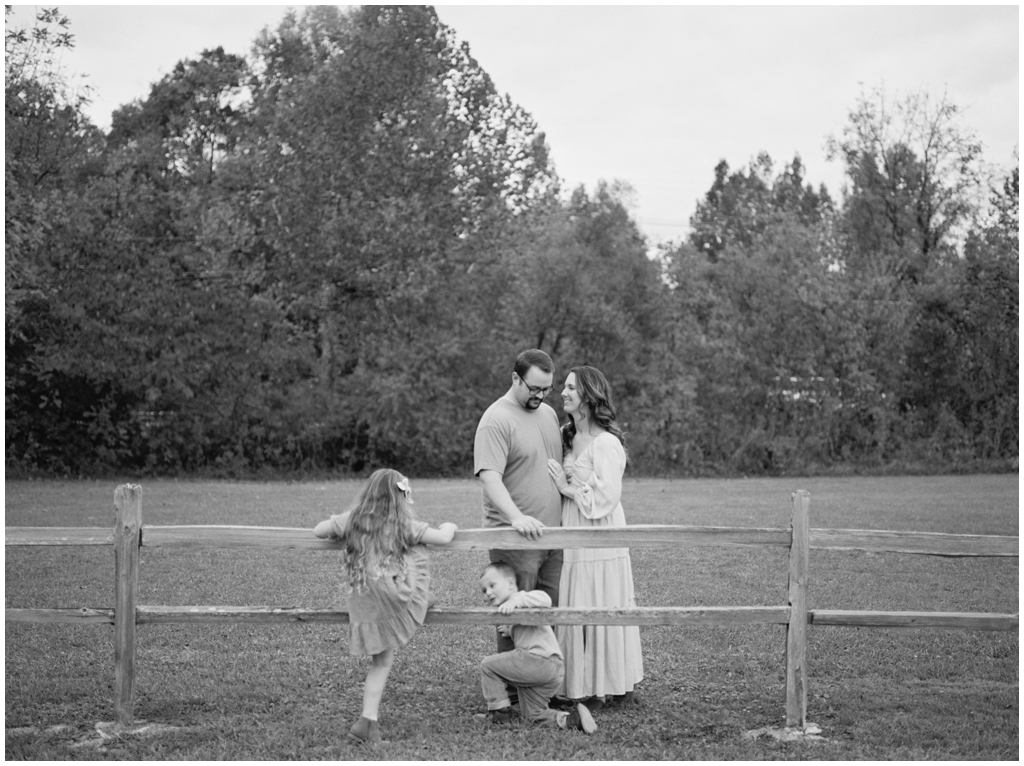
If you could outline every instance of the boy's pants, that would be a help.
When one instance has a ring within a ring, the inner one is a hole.
[[[545,658],[522,649],[514,649],[485,657],[481,665],[481,680],[482,690],[489,710],[495,710],[510,706],[506,684],[517,687],[521,717],[532,722],[556,723],[558,712],[549,708],[548,704],[560,686],[564,675],[564,664],[562,658],[555,656]]]

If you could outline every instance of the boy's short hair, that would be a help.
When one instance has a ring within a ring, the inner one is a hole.
[[[510,577],[515,581],[517,580],[514,568],[509,563],[499,561],[488,563],[481,571],[480,577],[483,577],[487,570],[492,569],[494,570],[503,577]]]

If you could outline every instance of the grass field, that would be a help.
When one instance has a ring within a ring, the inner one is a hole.
[[[344,737],[358,714],[366,660],[348,656],[346,626],[140,626],[135,709],[137,718],[178,727],[174,732],[109,740],[100,750],[88,745],[96,722],[114,720],[112,626],[14,624],[5,625],[6,760],[265,760],[733,760],[804,759],[814,760],[1019,759],[1018,633],[808,627],[808,720],[821,726],[822,741],[791,742],[743,737],[745,731],[784,725],[784,629],[780,626],[641,629],[646,670],[637,705],[596,715],[599,729],[593,736],[522,726],[492,728],[472,715],[482,709],[477,666],[493,648],[492,626],[426,626],[398,656],[381,708],[381,725],[389,744],[373,752],[354,747]],[[710,480],[627,480],[623,500],[630,523],[786,527],[795,488],[811,492],[811,526],[1018,535],[1018,476],[991,476]],[[811,551],[810,608],[1014,612],[1019,610],[1018,560]],[[327,552],[143,548],[140,579],[141,603],[344,607],[337,554]],[[632,549],[634,574],[640,606],[777,605],[786,603],[788,561],[785,549]],[[360,482],[254,483],[153,481],[143,483],[143,523],[309,527],[351,501]],[[7,548],[5,602],[10,607],[113,606],[113,554],[109,548]],[[6,482],[7,526],[105,526],[113,523],[113,482]],[[436,524],[450,519],[463,528],[480,527],[479,489],[470,481],[413,480],[419,517]],[[485,553],[450,551],[431,555],[438,605],[480,606],[475,581]]]

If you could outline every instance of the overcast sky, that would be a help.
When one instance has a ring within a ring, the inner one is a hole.
[[[734,170],[746,165],[761,151],[767,151],[779,168],[799,153],[811,184],[825,184],[837,200],[842,182],[841,167],[825,160],[825,139],[840,134],[861,90],[883,86],[892,97],[925,90],[936,100],[944,94],[964,111],[962,123],[982,140],[988,163],[1012,168],[1019,134],[1019,11],[1017,6],[753,6],[463,5],[436,7],[440,18],[458,34],[499,89],[532,114],[547,137],[555,165],[568,190],[582,183],[590,190],[599,179],[627,181],[635,190],[633,213],[652,243],[682,237],[697,202],[711,186],[715,164],[724,158]],[[260,29],[277,25],[288,6],[92,6],[63,4],[77,47],[63,58],[69,73],[87,75],[95,98],[89,114],[97,126],[109,127],[111,112],[119,105],[147,95],[150,85],[171,70],[177,61],[218,45],[233,53],[246,54]],[[20,6],[16,18],[27,19],[37,6]]]

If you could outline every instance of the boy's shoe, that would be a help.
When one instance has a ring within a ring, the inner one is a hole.
[[[496,710],[489,711],[487,715],[489,722],[493,724],[509,724],[515,719],[515,711],[511,707],[507,707]]]
[[[350,729],[349,737],[354,741],[361,744],[368,744],[371,746],[375,746],[383,742],[377,721],[362,717]]]
[[[548,708],[568,711],[576,704],[574,700],[564,697],[556,695],[549,700]]]
[[[577,729],[582,731],[587,734],[591,734],[595,732],[597,728],[596,724],[590,712],[584,704],[578,703],[575,707],[568,715],[566,722],[566,729]]]

